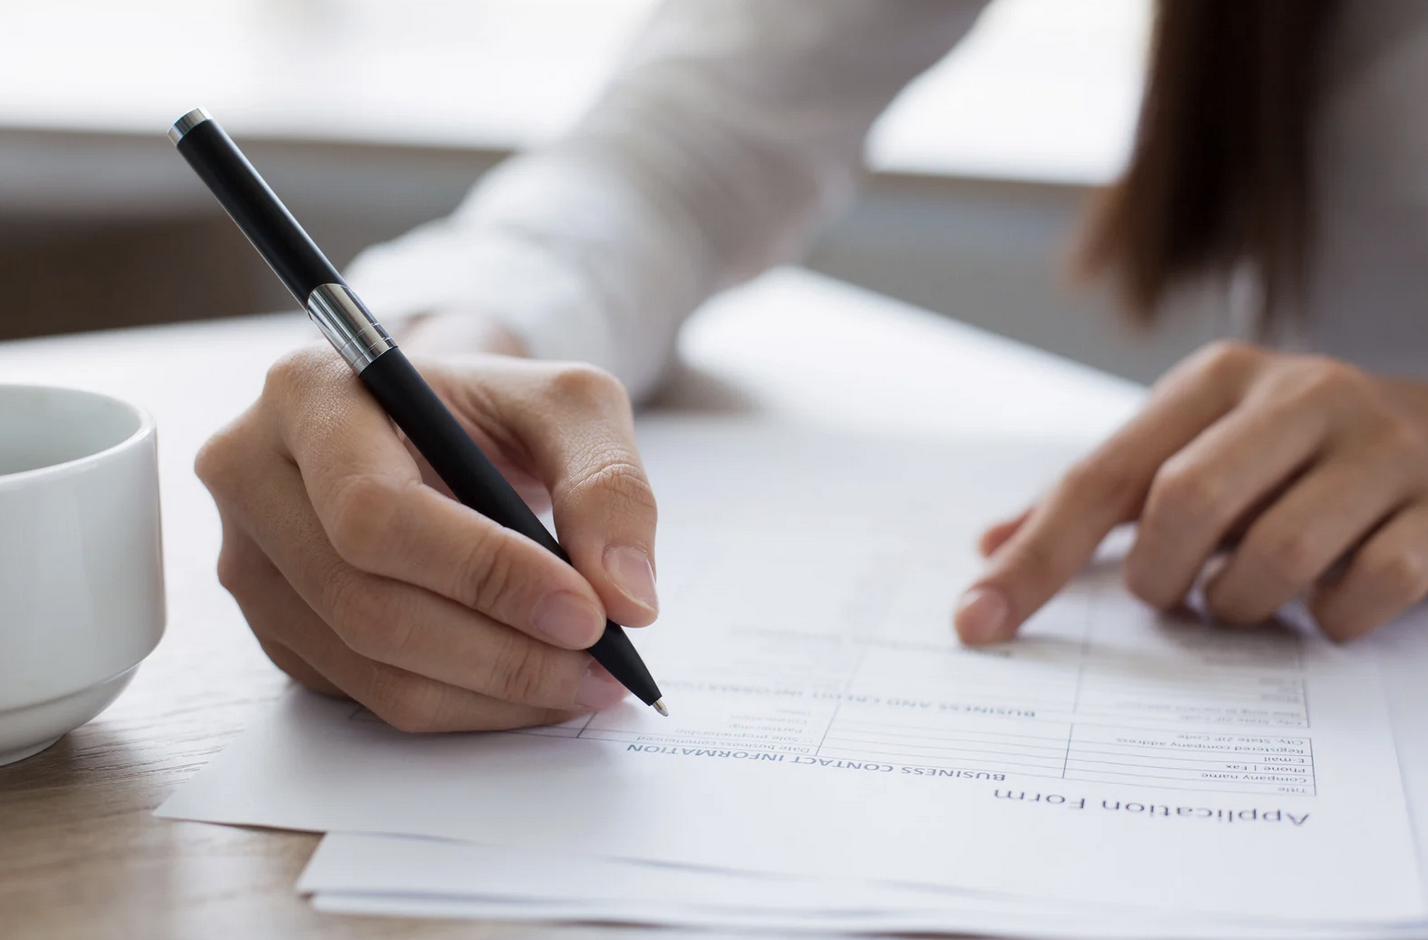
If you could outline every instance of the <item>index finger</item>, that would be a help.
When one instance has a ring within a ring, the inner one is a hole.
[[[1191,359],[1165,377],[1143,410],[1062,477],[1047,496],[1038,502],[1022,526],[991,555],[982,577],[966,591],[953,618],[959,635],[968,644],[992,643],[1011,638],[1022,623],[1051,598],[1088,561],[1111,528],[1138,516],[1158,467],[1231,409],[1240,397],[1249,353],[1244,347],[1219,346]]]

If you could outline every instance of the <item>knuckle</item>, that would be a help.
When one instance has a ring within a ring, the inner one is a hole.
[[[491,666],[484,684],[485,693],[497,699],[518,704],[537,705],[569,704],[558,701],[555,694],[558,684],[558,674],[549,652],[536,642],[513,633],[502,648],[488,660]]]
[[[1314,619],[1322,632],[1332,639],[1340,641],[1352,640],[1365,634],[1376,625],[1372,620],[1340,604],[1326,610],[1322,605],[1316,605],[1313,611]]]
[[[1212,382],[1229,381],[1236,379],[1258,364],[1263,354],[1260,349],[1250,344],[1233,340],[1219,340],[1206,345],[1192,360],[1196,371]]]
[[[327,497],[324,523],[329,540],[339,557],[353,566],[369,570],[379,565],[390,552],[402,550],[395,541],[401,530],[404,515],[401,504],[403,486],[385,478],[368,474],[350,474],[340,478],[333,483]]]
[[[333,574],[324,580],[324,602],[330,618],[330,625],[347,646],[362,657],[381,662],[389,662],[396,658],[409,639],[413,625],[397,592],[379,589],[370,579],[355,572]]]
[[[1193,520],[1209,516],[1217,518],[1221,515],[1224,498],[1224,485],[1216,476],[1199,468],[1185,466],[1172,459],[1162,466],[1153,480],[1147,502],[1146,515],[1148,519],[1165,518],[1177,521]]]
[[[1173,605],[1180,598],[1168,596],[1164,577],[1157,577],[1157,573],[1137,552],[1133,551],[1123,564],[1122,575],[1123,583],[1129,592],[1157,609],[1164,609]]]
[[[260,647],[271,662],[292,679],[309,688],[319,691],[310,668],[304,670],[302,661],[289,649],[281,643],[258,634],[255,630],[255,637]]]
[[[1421,428],[1407,421],[1401,420],[1395,420],[1385,432],[1384,439],[1387,446],[1396,451],[1405,452],[1416,457],[1421,457],[1428,449],[1428,437]]]
[[[1277,583],[1288,585],[1306,585],[1319,575],[1316,547],[1311,537],[1302,530],[1295,528],[1279,528],[1271,531],[1251,535],[1242,549],[1254,559],[1258,567]]]
[[[441,687],[431,681],[412,676],[393,669],[376,669],[368,682],[367,704],[373,713],[398,730],[409,733],[431,733],[442,729],[441,719],[445,694]]]
[[[200,448],[195,457],[193,467],[195,474],[206,487],[213,490],[223,471],[226,464],[225,455],[226,448],[225,432],[221,431],[208,439]]]
[[[1159,606],[1157,602],[1149,596],[1154,593],[1154,586],[1146,566],[1138,561],[1134,553],[1125,560],[1122,569],[1122,581],[1127,590],[1133,595],[1155,606]]]
[[[217,578],[221,586],[236,598],[244,588],[247,581],[247,567],[244,563],[242,553],[234,549],[226,538],[219,553],[216,565]]]
[[[454,594],[457,600],[472,609],[490,613],[498,612],[506,606],[507,599],[517,592],[521,583],[518,560],[514,557],[504,532],[483,531],[480,535],[472,539],[468,555],[460,569],[466,573]]]
[[[1361,396],[1369,390],[1371,384],[1367,376],[1358,369],[1346,363],[1322,357],[1313,357],[1307,365],[1309,372],[1306,382],[1307,390],[1311,396],[1340,399],[1349,396]]]
[[[1100,506],[1117,505],[1130,501],[1139,489],[1139,484],[1132,470],[1119,461],[1094,454],[1078,461],[1069,468],[1062,480],[1062,487],[1065,494],[1076,501]]]
[[[617,511],[627,513],[634,512],[653,514],[658,510],[653,490],[641,466],[622,454],[603,456],[596,461],[596,469],[575,481],[565,495],[578,498],[587,494],[598,494],[603,500],[614,500]]]
[[[1428,587],[1428,565],[1416,551],[1392,551],[1370,552],[1363,560],[1365,574],[1377,595],[1405,603],[1418,600]]]
[[[606,371],[585,363],[571,363],[562,365],[550,372],[549,387],[551,394],[557,397],[584,402],[608,403],[612,401],[627,402],[629,397],[620,381]]]
[[[1367,375],[1352,365],[1326,357],[1305,356],[1296,360],[1291,367],[1280,372],[1267,387],[1271,395],[1281,406],[1289,409],[1342,404],[1347,401],[1361,401],[1373,396],[1372,382]]]
[[[1206,598],[1207,609],[1213,618],[1223,624],[1242,626],[1249,626],[1261,623],[1274,614],[1273,603],[1251,596],[1228,598],[1215,592]]]
[[[285,397],[306,387],[316,375],[321,374],[330,364],[330,357],[326,352],[315,347],[307,347],[284,354],[269,368],[265,378],[263,397]]]
[[[1376,448],[1366,456],[1368,463],[1394,461],[1421,475],[1423,467],[1428,466],[1428,439],[1421,430],[1406,421],[1394,420],[1386,424],[1378,436]]]
[[[193,467],[195,474],[210,492],[216,496],[229,491],[234,488],[234,472],[240,458],[253,450],[246,438],[243,419],[239,419],[216,432],[202,445],[195,456]]]

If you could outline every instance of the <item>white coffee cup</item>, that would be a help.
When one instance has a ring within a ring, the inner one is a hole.
[[[40,752],[66,733],[95,717],[121,693],[163,634],[165,616],[155,423],[145,411],[112,397],[70,389],[0,384],[0,766]]]

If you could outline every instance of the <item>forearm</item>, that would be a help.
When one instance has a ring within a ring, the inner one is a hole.
[[[847,197],[859,172],[862,141],[871,122],[905,83],[949,48],[974,20],[980,1],[908,0],[892,5],[875,0],[676,0],[662,9],[628,63],[590,114],[563,141],[500,167],[485,179],[454,216],[365,254],[353,268],[359,288],[392,313],[436,313],[425,334],[447,317],[472,316],[500,321],[537,358],[582,359],[613,371],[638,397],[654,385],[668,360],[682,319],[712,293],[799,255],[811,232]]]

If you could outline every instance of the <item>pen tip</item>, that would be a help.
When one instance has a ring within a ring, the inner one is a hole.
[[[660,699],[653,703],[652,708],[661,715],[668,718],[669,712],[662,699]]]

